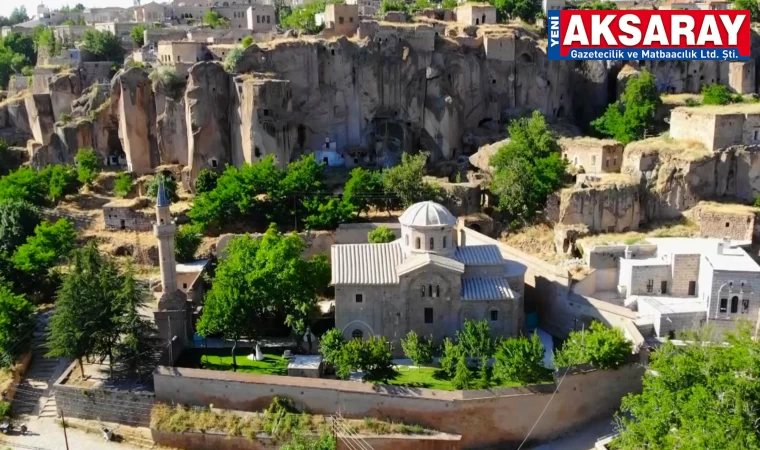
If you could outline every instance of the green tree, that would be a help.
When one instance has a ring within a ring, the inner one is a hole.
[[[498,346],[495,354],[494,373],[498,379],[525,383],[537,382],[546,376],[548,372],[543,363],[545,349],[539,338],[538,334],[534,333],[530,339],[524,336],[502,340]]]
[[[178,186],[176,181],[173,176],[162,174],[164,173],[159,173],[151,179],[147,186],[146,193],[147,197],[155,200],[157,195],[159,183],[162,179],[163,181],[165,191],[168,197],[169,201],[173,203],[179,201],[179,196],[177,193]]]
[[[116,196],[122,198],[127,196],[132,190],[134,185],[131,174],[126,172],[121,172],[116,176],[114,183],[114,192]]]
[[[219,173],[206,169],[201,169],[196,180],[195,185],[196,194],[200,194],[213,191],[216,187],[219,177]]]
[[[113,261],[99,253],[95,244],[91,244],[73,252],[69,269],[58,292],[56,303],[56,308],[50,321],[47,345],[51,357],[69,358],[78,362],[83,377],[84,375],[82,361],[86,357],[102,354],[110,356],[113,363],[114,348],[119,336],[119,331],[116,325],[119,315],[116,310],[119,303],[114,301],[120,291],[121,281]]]
[[[199,225],[191,224],[182,225],[177,231],[174,238],[175,246],[175,252],[176,260],[181,263],[187,263],[195,260],[195,255],[202,241],[202,233]]]
[[[403,152],[401,164],[395,166],[387,170],[383,177],[383,183],[386,191],[397,196],[405,208],[419,201],[433,199],[437,197],[436,189],[424,181],[424,167],[429,153],[422,152],[416,155],[411,155]]]
[[[374,336],[365,340],[357,339],[352,339],[343,345],[336,361],[337,368],[336,373],[340,378],[347,379],[353,371],[363,371],[366,379],[373,381],[385,381],[395,375],[390,349],[387,340],[383,337]]]
[[[470,388],[473,382],[472,378],[472,374],[467,364],[465,356],[460,356],[457,362],[456,367],[455,374],[452,380],[452,384],[456,389],[461,390]]]
[[[289,29],[296,29],[309,34],[316,34],[322,31],[323,26],[316,24],[314,15],[325,11],[326,2],[323,0],[315,0],[304,5],[293,8],[289,10],[282,10],[280,16],[280,24],[282,28]]]
[[[395,11],[407,13],[408,11],[406,2],[402,0],[382,0],[381,5],[381,13],[384,14],[388,12]]]
[[[21,350],[20,343],[26,340],[34,326],[34,317],[35,309],[33,305],[27,301],[24,296],[15,294],[8,283],[0,278],[0,354],[5,355],[0,360],[8,360],[12,361],[14,356]]]
[[[541,3],[535,0],[494,0],[493,4],[502,18],[513,19],[519,18],[528,23],[534,23],[538,14],[541,12]]]
[[[415,0],[415,1],[409,8],[410,13],[414,13],[425,10],[425,9],[434,8],[433,2],[432,4],[430,0]]]
[[[229,21],[216,11],[210,10],[204,14],[203,23],[207,25],[212,28],[223,28],[227,23]]]
[[[492,357],[494,350],[494,341],[491,337],[491,331],[487,320],[477,321],[465,319],[464,326],[461,331],[457,331],[457,340],[462,346],[466,355],[478,359],[482,362],[485,362]]]
[[[401,340],[401,344],[404,354],[417,366],[431,363],[433,355],[433,346],[432,341],[419,336],[412,330]]]
[[[760,343],[752,338],[750,327],[745,327],[727,337],[728,346],[701,333],[689,333],[683,345],[677,346],[668,341],[652,353],[649,368],[644,376],[642,393],[630,394],[623,399],[618,421],[619,436],[610,447],[619,450],[660,449],[724,449],[739,450],[760,448],[760,433],[757,426],[760,415],[760,385],[757,381],[760,376]]]
[[[243,51],[240,47],[236,47],[229,51],[229,52],[225,58],[224,63],[225,70],[232,73],[237,71],[237,67],[243,57]]]
[[[297,161],[290,163],[284,176],[277,187],[277,199],[290,217],[294,216],[304,218],[314,214],[319,214],[319,206],[323,204],[324,194],[326,190],[323,182],[324,174],[324,165],[317,162],[314,155],[310,154]]]
[[[25,6],[21,6],[14,8],[9,18],[10,24],[13,25],[20,23],[29,21],[30,19],[27,13]]]
[[[79,150],[76,155],[75,159],[77,166],[77,175],[78,181],[85,185],[90,186],[95,179],[100,168],[100,162],[98,157],[92,148],[85,148]]]
[[[732,8],[736,10],[746,10],[750,11],[750,18],[751,22],[756,22],[760,21],[760,9],[756,0],[734,0]]]
[[[245,36],[241,42],[241,44],[243,48],[244,49],[248,47],[254,43],[253,37],[251,36]]]
[[[447,337],[444,340],[442,346],[442,354],[439,362],[441,366],[442,371],[446,373],[450,377],[455,376],[456,371],[456,367],[460,359],[465,356],[465,351],[461,344],[456,343]]]
[[[455,9],[458,5],[458,4],[457,0],[443,0],[442,4],[442,8],[449,10],[451,10]]]
[[[321,285],[325,280],[323,260],[307,260],[300,257],[307,244],[296,234],[282,235],[276,231],[276,227],[272,225],[260,240],[245,236],[235,237],[226,248],[226,256],[218,265],[211,289],[207,292],[203,312],[197,327],[199,335],[221,334],[236,343],[232,350],[233,356],[238,341],[243,337],[256,340],[260,328],[278,316],[284,317],[286,325],[299,332],[305,330],[305,320],[315,307],[318,293],[326,287]]]
[[[352,205],[354,211],[359,215],[368,212],[371,207],[379,207],[384,204],[385,196],[382,174],[378,171],[372,171],[362,168],[353,168],[350,174],[350,177],[344,186],[343,201]]]
[[[616,4],[612,1],[598,0],[593,0],[595,1],[582,3],[579,7],[579,9],[584,10],[617,10],[618,8]]]
[[[48,186],[48,191],[47,198],[55,204],[66,195],[71,194],[76,192],[78,188],[78,179],[77,172],[71,166],[51,165],[45,168],[41,174],[42,180],[47,180]]]
[[[325,199],[325,197],[319,196],[304,199],[303,204],[309,212],[304,221],[304,226],[308,229],[328,230],[337,228],[338,225],[349,221],[353,218],[353,206],[340,199],[334,198]]]
[[[11,254],[26,241],[28,237],[34,234],[35,229],[40,222],[40,215],[38,209],[29,203],[24,201],[12,200],[7,201],[0,201],[0,253],[5,252]]]
[[[553,364],[557,367],[564,367],[582,364],[589,364],[600,369],[616,368],[625,362],[632,352],[632,345],[625,337],[619,328],[609,328],[598,322],[593,322],[588,330],[575,331],[571,333],[559,351],[555,352]]]
[[[388,243],[393,242],[396,238],[393,232],[387,227],[383,226],[379,226],[368,233],[368,239],[370,243]]]
[[[545,118],[536,110],[529,119],[517,119],[508,126],[510,140],[508,144],[500,148],[490,161],[495,170],[491,190],[498,198],[498,208],[526,221],[531,220],[544,206],[549,195],[562,186],[567,163],[560,157],[559,147],[555,135],[546,125]]]
[[[661,102],[655,78],[648,70],[644,69],[638,77],[633,77],[629,79],[620,101],[611,104],[603,115],[595,120],[591,124],[596,130],[605,135],[610,136],[624,144],[644,137],[645,133],[652,128],[655,122],[655,113]]]
[[[29,35],[17,33],[9,33],[1,42],[1,45],[16,54],[20,54],[24,56],[25,66],[35,66],[37,58],[34,40]]]
[[[702,87],[702,103],[705,105],[723,105],[742,102],[743,98],[740,94],[733,94],[727,86],[719,84],[710,84]]]
[[[130,36],[137,47],[141,48],[144,44],[144,33],[146,29],[145,25],[139,24],[130,30]]]
[[[102,31],[87,29],[83,35],[79,47],[89,51],[95,55],[100,60],[122,63],[124,59],[124,50],[118,37],[108,31]]]
[[[35,277],[44,277],[51,268],[62,259],[68,257],[74,248],[77,235],[72,223],[65,219],[59,219],[56,223],[44,222],[35,228],[34,235],[27,238],[26,242],[18,247],[13,255],[12,260],[16,268]]]
[[[345,340],[341,331],[335,328],[332,328],[325,333],[321,338],[319,348],[325,363],[329,365],[335,365],[338,359],[343,346],[345,345]]]
[[[157,331],[152,320],[144,316],[141,312],[146,306],[149,295],[135,278],[130,266],[123,277],[121,288],[116,298],[120,314],[117,325],[121,337],[118,343],[118,359],[123,362],[128,371],[139,379],[141,379],[152,371],[157,358],[156,352],[158,343],[155,338]]]

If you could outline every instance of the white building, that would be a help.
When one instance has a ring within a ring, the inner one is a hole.
[[[651,327],[656,336],[664,337],[680,331],[692,329],[706,323],[717,331],[734,330],[740,321],[746,321],[756,328],[760,314],[760,267],[741,246],[749,243],[710,238],[648,238],[645,242],[632,245],[599,245],[587,250],[588,263],[595,273],[575,286],[576,294],[585,289],[588,296],[624,306],[637,312],[636,326],[643,330]],[[593,280],[596,289],[588,290],[589,286],[577,286]]]
[[[566,0],[542,0],[542,9],[544,13],[551,10],[561,10],[565,8],[566,4]]]

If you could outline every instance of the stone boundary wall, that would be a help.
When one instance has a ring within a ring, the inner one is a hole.
[[[7,390],[0,392],[0,400],[12,403],[14,397],[18,386],[31,363],[33,354],[28,348],[16,361],[12,369],[12,380],[10,385]]]
[[[165,432],[151,429],[151,434],[155,443],[166,447],[193,450],[275,450],[279,449],[282,442],[273,440],[270,436],[260,435],[254,440],[243,437],[210,432],[204,433],[196,433],[192,432],[180,433]],[[355,439],[360,439],[374,450],[458,450],[460,446],[460,440],[457,436],[445,435],[415,436],[403,435],[369,436],[360,435],[350,441],[348,445],[344,439],[338,438],[337,450],[345,450],[356,449]]]
[[[240,410],[262,410],[278,395],[291,398],[311,413],[328,415],[337,412],[352,418],[373,417],[403,422],[462,436],[462,448],[497,446],[501,449],[517,448],[547,405],[555,389],[554,385],[473,391],[445,391],[334,380],[260,375],[159,366],[154,373],[154,386],[157,400],[165,403],[204,406],[211,404],[218,408]],[[562,370],[554,376],[559,387],[543,417],[536,425],[527,446],[552,439],[576,430],[597,419],[607,417],[619,408],[622,397],[631,392],[640,392],[644,369],[639,363],[629,363],[614,371],[583,370],[577,367],[571,371]]]
[[[78,386],[70,386],[65,384],[73,370],[78,369],[75,361],[64,372],[56,381],[53,386],[57,407],[63,410],[66,417],[88,420],[95,420],[137,427],[148,427],[150,423],[150,413],[157,397],[153,393],[144,391],[140,392],[105,388],[101,387],[89,388]]]

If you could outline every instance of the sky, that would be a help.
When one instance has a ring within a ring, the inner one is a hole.
[[[128,7],[133,6],[133,0],[45,0],[44,4],[53,11],[63,6],[68,5],[72,7],[78,3],[82,3],[86,8],[97,7],[106,7],[111,6]],[[8,17],[15,7],[25,6],[28,14],[30,18],[36,15],[36,10],[41,1],[37,0],[4,0],[0,2],[0,15]],[[148,3],[150,0],[144,2]]]

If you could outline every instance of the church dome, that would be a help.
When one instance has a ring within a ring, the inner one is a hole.
[[[443,206],[437,203],[430,201],[423,201],[415,204],[409,207],[402,215],[399,219],[400,225],[411,227],[427,227],[450,226],[456,225],[456,218]]]

